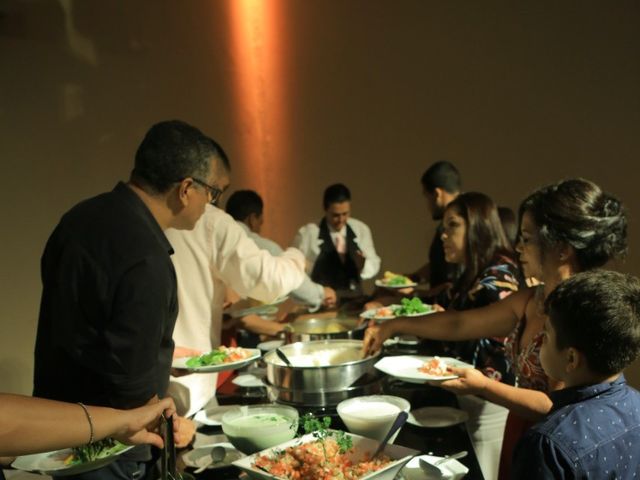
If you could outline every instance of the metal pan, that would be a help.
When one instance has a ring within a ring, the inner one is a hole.
[[[305,342],[329,339],[363,339],[366,327],[365,323],[359,325],[359,319],[354,317],[347,317],[343,318],[339,317],[328,318],[313,317],[309,318],[299,318],[290,323],[285,330],[285,343]]]

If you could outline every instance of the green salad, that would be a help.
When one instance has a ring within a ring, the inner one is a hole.
[[[431,312],[432,308],[430,305],[425,304],[417,297],[410,298],[412,299],[403,298],[400,305],[395,307],[393,311],[395,316],[405,316]]]
[[[199,356],[190,358],[186,361],[186,365],[191,368],[204,366],[217,365],[223,363],[228,354],[219,350],[214,350]]]
[[[120,442],[111,438],[107,438],[84,446],[72,448],[72,454],[64,460],[65,465],[73,465],[90,462],[114,455],[121,452],[128,447]]]

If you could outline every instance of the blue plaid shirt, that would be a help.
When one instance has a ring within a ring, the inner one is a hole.
[[[525,434],[516,447],[514,455],[512,479],[528,479],[640,479],[640,393],[627,385],[624,376],[620,375],[614,382],[560,390],[551,394],[553,407],[546,419],[533,427]]]

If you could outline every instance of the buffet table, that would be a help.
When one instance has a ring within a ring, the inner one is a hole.
[[[468,455],[459,461],[469,468],[469,472],[465,478],[472,480],[484,480],[470,441],[463,423],[447,427],[435,428],[425,428],[406,423],[394,443],[439,456],[449,455],[462,450],[468,451]],[[445,390],[427,385],[410,384],[388,377],[382,377],[381,384],[383,393],[403,397],[410,401],[412,410],[427,406],[441,406],[458,407],[456,397]],[[216,395],[219,405],[270,403],[267,389],[263,387],[239,387],[230,379],[219,387]],[[312,412],[317,415],[332,417],[332,427],[346,430],[334,408],[322,407],[297,407],[301,414]],[[234,467],[204,471],[196,476],[204,480],[241,478],[239,470]],[[202,435],[222,435],[221,427],[203,426],[198,430]]]

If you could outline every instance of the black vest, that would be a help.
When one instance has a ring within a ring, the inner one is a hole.
[[[360,274],[354,260],[356,253],[359,249],[355,241],[356,235],[347,223],[346,227],[347,231],[346,238],[347,251],[344,263],[336,249],[325,218],[319,223],[319,232],[318,239],[322,241],[319,254],[315,262],[311,275],[311,279],[315,282],[332,288],[337,291],[342,290],[361,290],[361,281]]]

